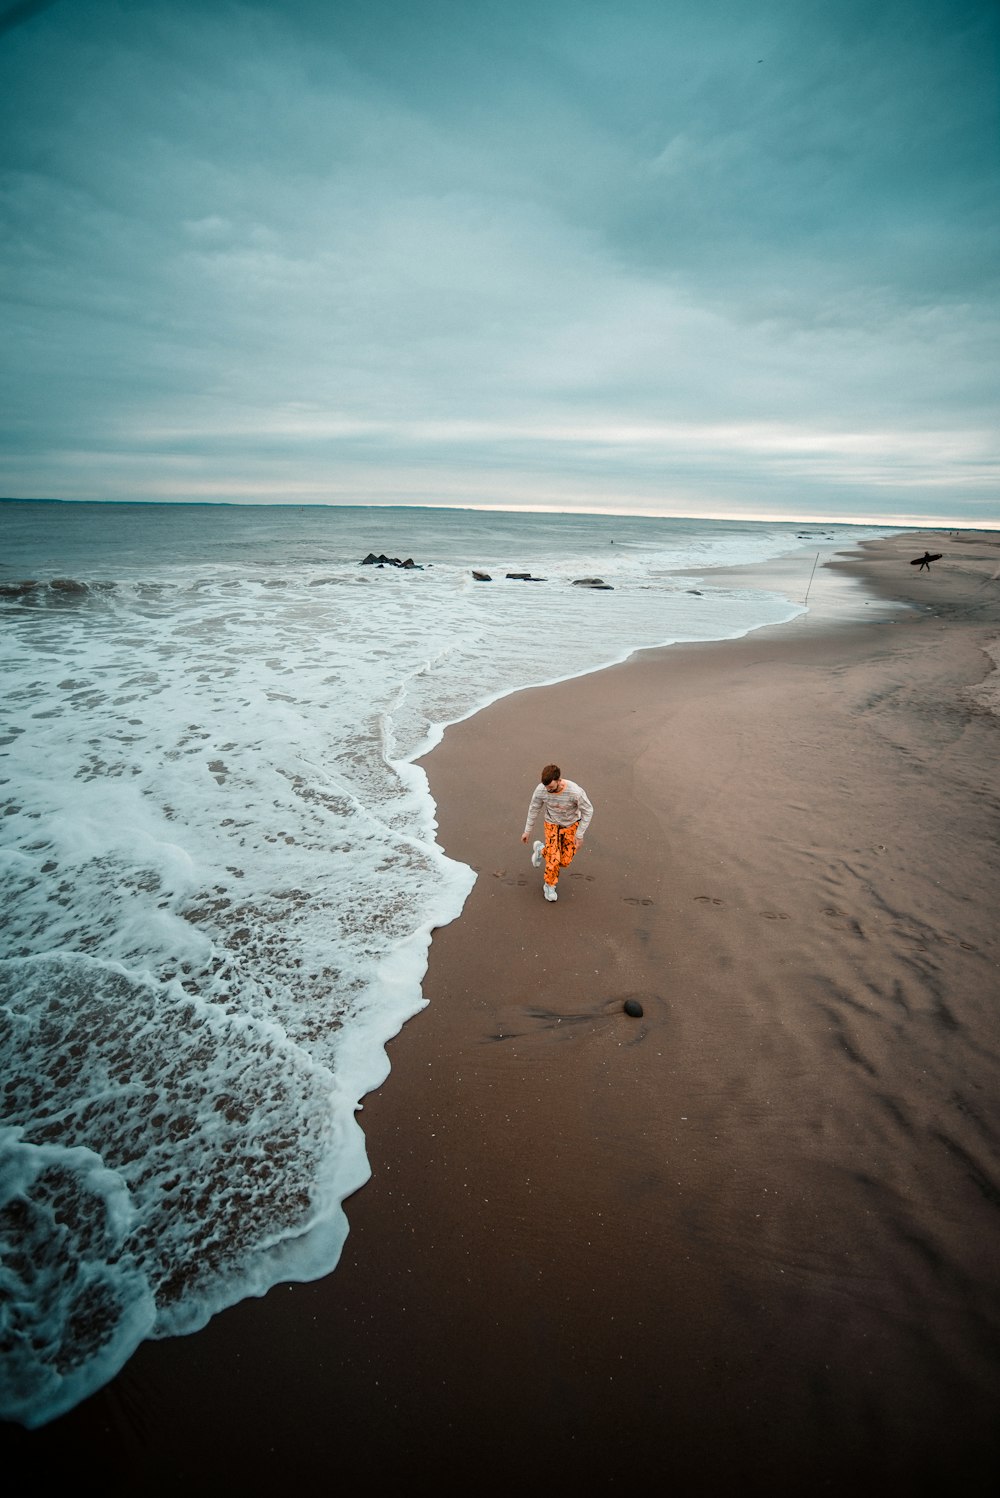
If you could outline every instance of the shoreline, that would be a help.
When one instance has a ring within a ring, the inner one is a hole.
[[[991,690],[984,642],[1000,633],[1000,539],[985,532],[926,575],[906,565],[925,537],[908,531],[835,566],[919,611],[857,619],[809,615],[732,640],[653,648],[600,672],[505,697],[448,730],[425,760],[445,851],[480,873],[460,919],[434,933],[422,1010],[388,1046],[393,1070],[361,1111],[373,1179],[345,1204],[351,1231],[335,1273],[234,1307],[192,1337],[143,1345],[112,1385],[57,1422],[14,1439],[33,1467],[94,1462],[114,1490],[152,1492],[230,1483],[258,1492],[288,1479],[466,1479],[486,1491],[584,1481],[611,1490],[656,1475],[694,1492],[801,1492],[808,1485],[909,1483],[911,1491],[991,1491],[998,1470],[996,1329],[997,1029],[986,995],[997,987],[996,718],[965,689]],[[595,823],[552,908],[543,903],[519,836],[536,766],[554,755],[595,799]],[[626,996],[642,997],[643,1021],[623,1018]],[[475,818],[466,810],[471,765],[479,783]]]

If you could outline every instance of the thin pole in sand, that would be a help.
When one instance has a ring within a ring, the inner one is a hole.
[[[820,557],[820,553],[817,553],[814,562],[808,585],[806,591],[804,599],[804,606],[807,605],[809,593],[817,565]]]

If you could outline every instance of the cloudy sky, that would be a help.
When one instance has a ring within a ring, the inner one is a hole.
[[[32,497],[447,504],[723,515],[1000,522],[997,460],[1000,167],[997,0],[174,0],[0,0],[0,428],[0,494]]]

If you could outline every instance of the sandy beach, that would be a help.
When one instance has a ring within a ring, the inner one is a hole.
[[[847,1492],[993,1493],[1000,1473],[1000,946],[996,937],[1000,890],[1000,535],[967,531],[894,536],[821,568],[814,612],[735,641],[645,651],[620,667],[507,698],[450,730],[426,763],[445,851],[480,874],[461,919],[435,934],[425,986],[428,1007],[390,1045],[391,1076],[362,1112],[373,1179],[346,1205],[352,1231],[335,1274],[236,1306],[191,1338],[143,1345],[113,1384],[71,1414],[33,1434],[6,1428],[4,1453],[29,1464],[23,1492],[85,1472],[111,1492],[270,1492],[297,1485],[463,1484],[478,1492],[609,1490],[656,1478],[683,1494]],[[551,906],[519,840],[530,791],[548,759],[586,787],[597,808],[590,834]],[[944,555],[926,571],[909,565],[924,549]],[[557,676],[559,640],[539,642]],[[641,1020],[623,1014],[628,996],[642,1001]]]

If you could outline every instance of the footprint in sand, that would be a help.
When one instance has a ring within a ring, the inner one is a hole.
[[[863,937],[865,933],[859,921],[846,912],[834,907],[827,907],[821,912],[831,920],[833,925],[840,929],[848,929]]]
[[[693,897],[696,901],[710,903],[720,907],[724,902],[719,897],[711,897],[707,895],[701,895]]]
[[[786,920],[790,918],[787,913],[780,911],[764,911],[759,913],[765,918],[771,920]]]
[[[937,941],[942,944],[953,947],[958,947],[967,951],[978,951],[979,949],[971,943],[948,936],[942,935],[937,935]]]
[[[629,903],[635,905],[650,906],[654,903],[652,899],[647,897],[622,897],[625,903]]]

